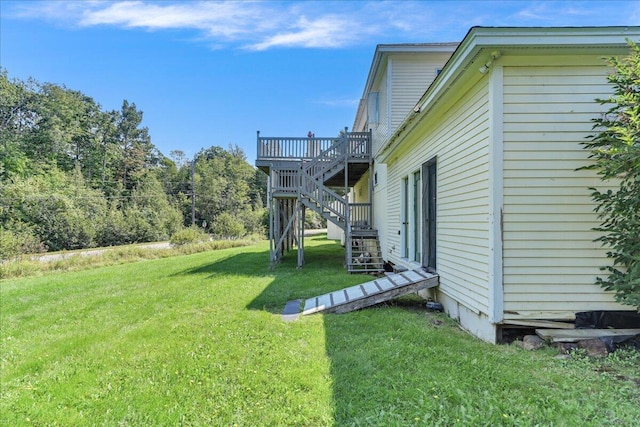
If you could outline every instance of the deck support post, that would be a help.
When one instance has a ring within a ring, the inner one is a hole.
[[[298,264],[297,266],[299,269],[303,267],[304,261],[304,223],[305,207],[299,201],[297,205],[297,210],[296,214],[298,222],[297,233],[298,231]]]

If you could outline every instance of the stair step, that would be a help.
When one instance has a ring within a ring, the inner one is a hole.
[[[380,247],[377,230],[372,228],[366,229],[358,229],[352,230],[349,241],[350,247],[350,259],[347,260],[347,268],[350,273],[378,273],[384,271],[384,263]]]

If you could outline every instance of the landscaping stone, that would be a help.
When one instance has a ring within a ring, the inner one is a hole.
[[[566,360],[571,359],[572,356],[569,354],[559,354],[555,356],[555,359],[562,360]]]
[[[557,345],[556,346],[559,350],[561,354],[565,355],[569,355],[570,353],[578,348],[577,344],[572,342],[559,342],[555,344]]]
[[[523,337],[522,344],[522,348],[526,350],[537,350],[545,346],[545,341],[541,338],[536,335],[527,335]]]
[[[606,357],[609,353],[605,342],[599,339],[591,339],[589,340],[581,340],[577,342],[578,348],[584,349],[589,356],[594,357]]]

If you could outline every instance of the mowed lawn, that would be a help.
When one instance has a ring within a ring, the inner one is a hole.
[[[399,426],[496,426],[567,426],[638,425],[640,421],[640,360],[631,353],[618,360],[593,361],[582,357],[569,361],[557,359],[555,350],[528,352],[514,346],[494,346],[482,342],[459,330],[455,322],[423,310],[415,297],[344,315],[314,315],[283,323],[280,312],[288,300],[309,297],[370,279],[366,276],[348,275],[343,268],[343,248],[321,236],[307,240],[306,265],[301,271],[295,268],[295,252],[273,271],[268,270],[268,248],[265,244],[31,278],[0,281],[1,349],[0,426],[47,425],[75,426],[94,425],[330,426],[334,425]]]

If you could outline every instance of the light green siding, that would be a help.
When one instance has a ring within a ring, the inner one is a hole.
[[[393,263],[408,264],[408,260],[402,259],[401,240],[401,187],[404,178],[421,169],[422,164],[437,155],[437,269],[441,279],[439,291],[453,298],[477,313],[487,313],[489,293],[488,285],[489,243],[489,216],[488,93],[488,78],[483,78],[468,87],[455,99],[444,105],[417,125],[412,134],[420,137],[412,142],[406,141],[402,152],[392,155],[388,167],[388,221],[385,246],[392,250],[387,254]]]
[[[504,66],[504,151],[503,278],[505,319],[530,318],[573,318],[575,312],[588,310],[621,309],[613,301],[611,296],[593,284],[601,266],[608,263],[603,249],[594,240],[599,234],[591,230],[598,225],[588,187],[601,185],[594,172],[575,170],[588,163],[587,154],[580,144],[592,131],[591,120],[603,110],[593,99],[608,96],[611,90],[606,83],[607,68],[599,57],[575,57],[568,63],[545,66],[543,58],[536,62],[527,57],[527,64],[539,62],[539,66]]]

